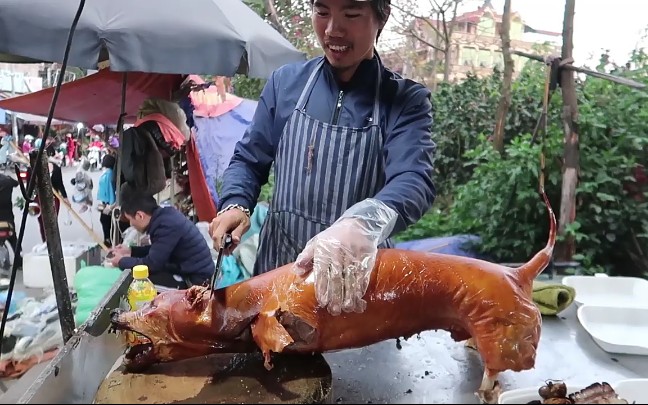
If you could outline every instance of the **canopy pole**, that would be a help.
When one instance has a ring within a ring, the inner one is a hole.
[[[42,154],[40,158],[42,159],[41,164],[37,166],[34,161],[31,167],[36,167],[37,171],[34,175],[36,176],[37,190],[47,247],[53,283],[64,342],[66,342],[74,335],[75,323],[69,290],[58,222],[58,216],[55,210],[55,199],[52,188],[49,168],[46,154]]]
[[[121,94],[121,108],[120,115],[118,120],[117,129],[119,136],[119,143],[117,157],[116,180],[115,193],[116,191],[116,207],[120,206],[121,175],[123,144],[123,130],[126,113],[125,111],[126,107],[126,95],[128,78],[128,73],[124,71],[123,76]],[[113,209],[112,218],[112,246],[116,246],[122,242],[120,227],[120,219],[121,215],[115,215],[115,211]]]

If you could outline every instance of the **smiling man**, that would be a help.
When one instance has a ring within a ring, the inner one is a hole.
[[[224,235],[231,232],[234,245],[227,250],[229,254],[250,226],[250,215],[274,162],[275,185],[270,208],[261,232],[254,274],[262,273],[294,261],[296,272],[313,277],[318,301],[333,314],[352,311],[362,312],[366,304],[362,297],[366,291],[378,248],[393,246],[391,236],[419,220],[430,208],[436,196],[432,179],[434,146],[430,133],[433,120],[429,90],[421,84],[402,78],[384,66],[374,47],[389,17],[390,0],[313,0],[312,5],[312,25],[325,55],[304,62],[283,66],[271,75],[261,95],[253,121],[236,147],[229,166],[223,175],[222,198],[219,214],[210,227],[215,247],[219,248]]]

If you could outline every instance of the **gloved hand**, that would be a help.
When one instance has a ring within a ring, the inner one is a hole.
[[[367,289],[376,258],[378,247],[391,233],[397,219],[397,212],[378,200],[369,198],[357,203],[348,209],[334,224],[311,239],[296,260],[294,270],[298,274],[303,276],[312,271],[314,278],[316,297],[320,305],[326,307],[331,315],[338,315],[342,312],[363,312],[366,308],[366,302],[363,297]]]

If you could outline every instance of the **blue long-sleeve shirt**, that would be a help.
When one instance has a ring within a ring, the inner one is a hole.
[[[380,92],[380,123],[384,136],[385,185],[374,197],[398,212],[398,220],[392,234],[399,232],[417,221],[429,210],[435,199],[436,191],[432,180],[433,170],[433,156],[436,148],[431,136],[433,116],[430,90],[418,83],[401,77],[381,65],[382,73]],[[308,61],[286,65],[273,72],[263,90],[252,122],[235,148],[230,164],[223,175],[221,209],[230,204],[239,204],[253,210],[259,195],[261,186],[267,182],[270,170],[284,126],[292,113],[311,73],[322,57],[318,57]],[[377,65],[375,55],[373,60],[366,60],[361,63],[350,82],[341,89],[335,78],[330,64],[326,60],[316,79],[305,108],[308,115],[324,122],[332,123],[339,91],[344,90],[343,104],[336,125],[362,127],[368,126],[367,118],[372,116]]]

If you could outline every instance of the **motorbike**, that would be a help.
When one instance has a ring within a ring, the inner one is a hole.
[[[16,157],[13,153],[8,159],[11,160],[12,164],[18,167],[17,176],[17,180],[22,183],[21,189],[26,189],[28,185],[30,179],[31,171],[31,166],[23,160]],[[30,216],[37,217],[40,215],[40,206],[35,202],[30,202],[28,211]],[[32,199],[36,196],[36,191],[35,189],[32,195]]]

